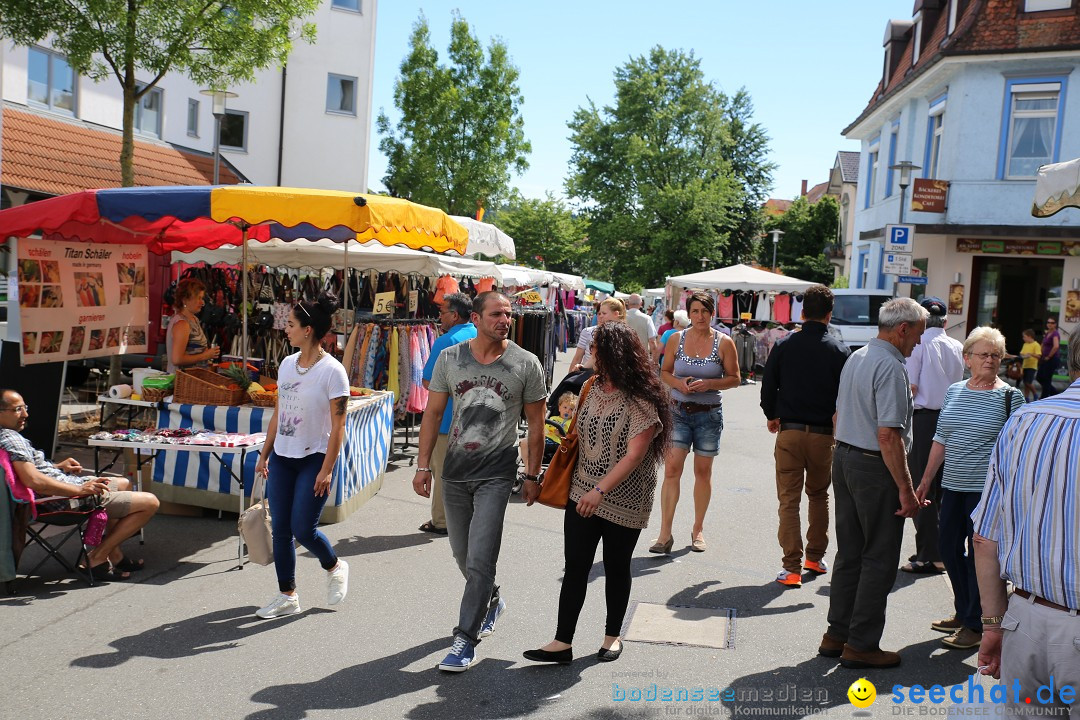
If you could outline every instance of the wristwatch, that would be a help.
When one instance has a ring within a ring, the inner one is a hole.
[[[1000,615],[996,616],[981,616],[981,623],[984,625],[1000,625],[1003,619],[1004,615]]]
[[[533,483],[539,482],[540,476],[538,475],[523,474],[524,479],[528,481],[535,482]]]

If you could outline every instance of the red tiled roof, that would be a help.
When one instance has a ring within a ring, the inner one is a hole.
[[[121,186],[121,175],[119,159],[122,140],[119,131],[91,127],[77,120],[66,120],[12,107],[3,107],[1,180],[4,185],[51,195],[61,195],[84,190]],[[184,150],[168,143],[135,139],[135,186],[177,185],[210,185],[213,177],[213,157],[190,150]],[[224,160],[219,171],[221,184],[235,184],[242,181]]]
[[[830,183],[827,181],[815,185],[807,192],[806,197],[807,202],[811,205],[815,204],[821,200],[826,194]]]
[[[764,203],[763,210],[768,216],[777,217],[787,212],[793,202],[785,199],[780,199],[770,198]]]
[[[1027,13],[1020,10],[1023,0],[968,0],[951,35],[946,34],[948,22],[948,5],[943,4],[934,26],[922,28],[925,38],[918,62],[912,67],[914,31],[909,32],[900,51],[901,56],[887,84],[878,83],[867,106],[856,120],[844,129],[845,133],[865,118],[878,106],[902,87],[946,56],[1080,49],[1080,13],[1075,9]]]

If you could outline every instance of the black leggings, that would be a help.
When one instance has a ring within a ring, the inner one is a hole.
[[[631,587],[631,559],[641,530],[625,527],[597,517],[583,518],[576,512],[576,502],[569,501],[564,514],[564,543],[565,571],[559,601],[558,625],[555,639],[571,645],[577,623],[585,598],[589,575],[594,562],[597,545],[603,539],[603,558],[607,612],[605,635],[619,636],[628,604]]]

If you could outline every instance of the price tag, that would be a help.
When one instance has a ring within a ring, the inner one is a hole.
[[[519,295],[525,303],[534,304],[543,303],[543,299],[539,293],[535,290],[531,290],[523,292]]]
[[[415,313],[418,308],[418,290],[412,290],[409,292],[408,307],[408,313]]]
[[[374,302],[373,315],[388,315],[392,314],[395,304],[395,292],[391,291],[392,292],[376,293]]]

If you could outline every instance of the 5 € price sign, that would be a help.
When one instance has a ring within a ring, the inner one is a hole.
[[[376,293],[374,302],[373,315],[391,315],[395,305],[395,293],[391,291],[392,292]]]

